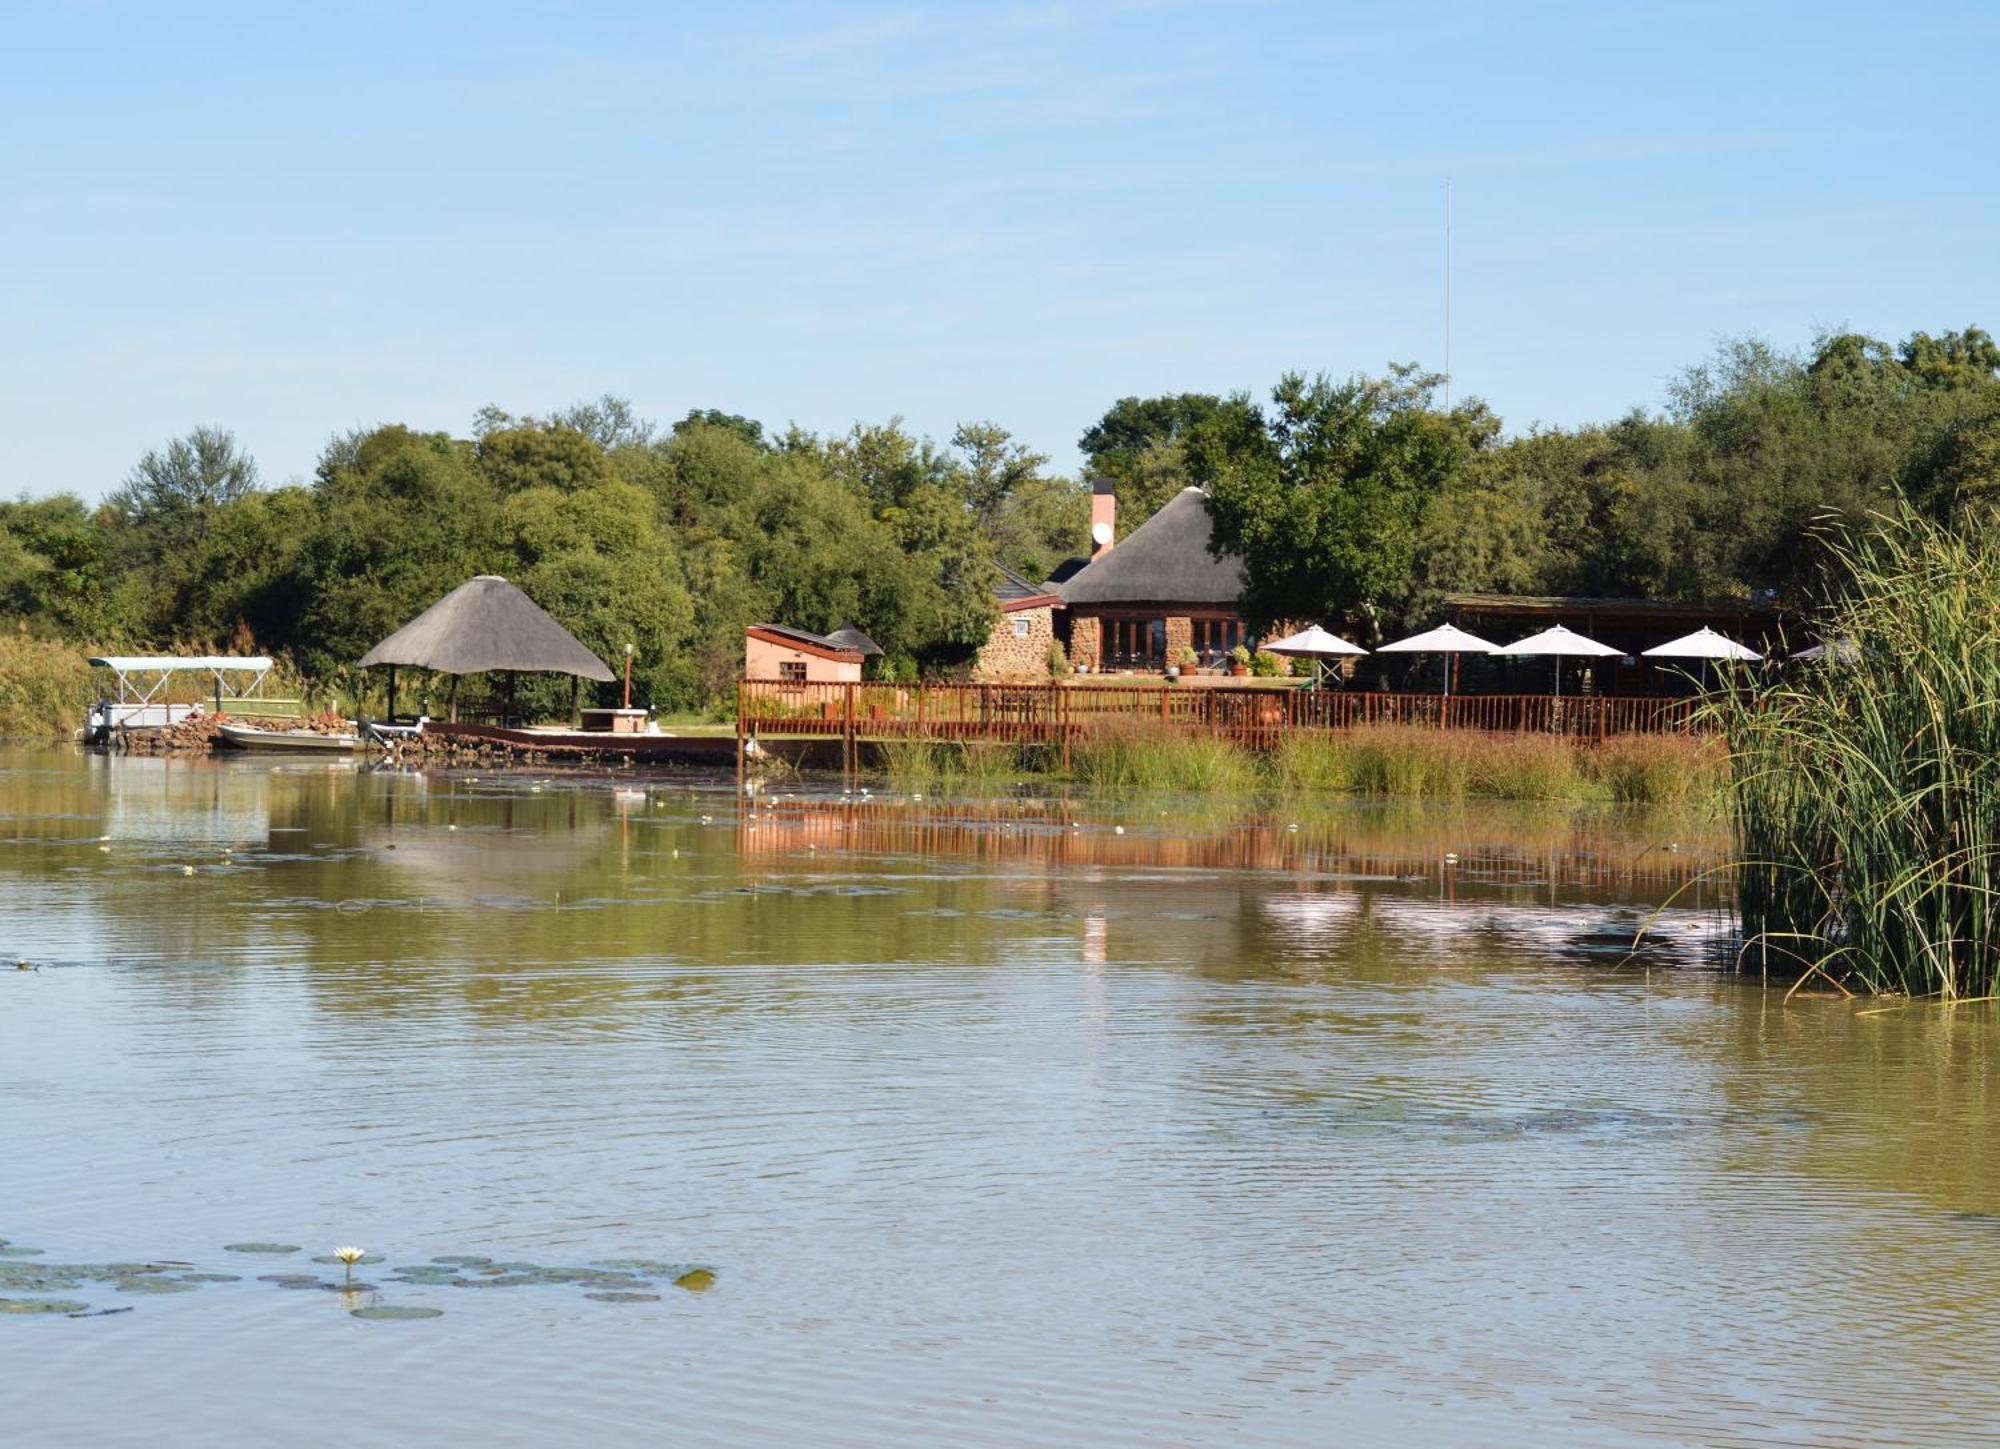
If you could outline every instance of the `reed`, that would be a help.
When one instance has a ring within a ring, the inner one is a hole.
[[[64,739],[82,725],[98,691],[82,650],[72,645],[15,634],[0,634],[0,736],[18,736],[42,739]]]
[[[1102,788],[1145,791],[1249,792],[1260,785],[1258,765],[1250,752],[1224,739],[1184,732],[1160,722],[1118,718],[1100,723],[1072,745],[1072,771],[1079,780]]]
[[[1032,749],[1011,744],[983,741],[919,740],[884,741],[877,747],[880,764],[891,781],[899,787],[959,790],[997,790],[1011,788],[1023,778],[1036,773],[1043,762]]]
[[[1846,588],[1828,623],[1827,638],[1853,640],[1853,657],[1794,668],[1784,684],[1757,697],[1721,694],[1710,707],[1729,732],[1738,888],[1747,965],[1829,983],[1842,990],[1961,999],[2000,995],[2000,915],[1994,893],[2000,854],[2000,553],[1930,522],[1900,517],[1832,545]]]
[[[1599,743],[1551,734],[1444,731],[1413,726],[1378,725],[1337,732],[1295,735],[1278,743],[1264,766],[1273,787],[1289,791],[1336,791],[1388,798],[1436,799],[1489,798],[1534,801],[1596,801],[1688,807],[1718,802],[1727,784],[1726,752],[1718,740],[1671,734],[1630,735]]]

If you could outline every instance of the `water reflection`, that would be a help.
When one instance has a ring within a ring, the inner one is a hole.
[[[2000,1336],[2000,1194],[1991,1007],[1885,1010],[1764,993],[1703,968],[1721,919],[1705,875],[1723,848],[1712,824],[1618,816],[1237,802],[1193,812],[1141,801],[922,802],[791,788],[745,801],[723,780],[628,774],[434,774],[17,753],[0,757],[0,949],[44,968],[0,977],[0,1232],[72,1264],[156,1254],[211,1264],[227,1242],[366,1243],[399,1264],[447,1253],[557,1264],[621,1260],[716,1263],[713,1290],[620,1304],[510,1290],[457,1294],[437,1320],[358,1323],[325,1295],[215,1282],[108,1320],[6,1322],[12,1384],[65,1385],[5,1405],[30,1441],[311,1442],[327,1381],[365,1381],[327,1442],[560,1443],[579,1422],[601,1443],[706,1444],[1971,1443],[2000,1407],[1987,1370]],[[218,1360],[260,1367],[223,1408],[198,1388]],[[1877,1393],[1850,1365],[1893,1352],[1898,1392]],[[1633,927],[1673,895],[1657,947],[1630,956]],[[423,1372],[381,1372],[388,1333]]]

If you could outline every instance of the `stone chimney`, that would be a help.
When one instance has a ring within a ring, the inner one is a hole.
[[[1114,546],[1116,526],[1116,501],[1113,480],[1101,477],[1093,480],[1091,514],[1091,560],[1095,561]]]

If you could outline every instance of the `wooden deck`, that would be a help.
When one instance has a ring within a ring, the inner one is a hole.
[[[824,684],[743,680],[738,685],[738,735],[833,737],[849,751],[858,742],[905,740],[957,740],[1064,745],[1107,721],[1152,720],[1191,732],[1218,735],[1253,748],[1268,748],[1292,733],[1382,724],[1482,731],[1538,732],[1601,740],[1614,735],[1687,731],[1696,727],[1696,701],[1689,698],[1473,694],[1453,696],[1241,686],[1194,687],[1151,684]]]

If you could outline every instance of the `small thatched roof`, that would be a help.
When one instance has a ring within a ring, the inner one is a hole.
[[[1237,605],[1246,587],[1241,558],[1231,553],[1218,558],[1209,550],[1213,527],[1205,492],[1190,486],[1179,493],[1136,530],[1061,584],[1060,595],[1070,605],[1162,603]]]
[[[363,667],[386,665],[419,667],[454,674],[503,671],[564,673],[609,683],[614,673],[521,590],[498,576],[479,576],[460,586],[372,649],[359,661]]]
[[[851,621],[825,635],[826,642],[844,648],[858,651],[865,657],[882,657],[885,651]]]

